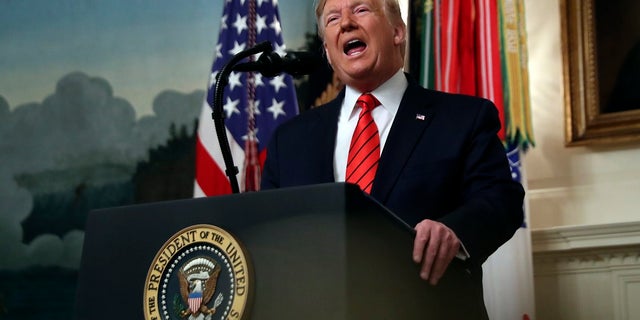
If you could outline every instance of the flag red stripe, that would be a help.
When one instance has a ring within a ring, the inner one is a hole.
[[[469,72],[469,70],[476,70],[476,49],[475,34],[476,30],[475,21],[475,10],[472,6],[466,5],[461,5],[459,9],[460,11],[459,42],[459,52],[460,66],[458,70],[459,82],[459,92],[463,94],[472,95],[477,95],[477,89],[478,75],[473,72]]]
[[[442,43],[441,37],[442,19],[442,12],[441,5],[440,1],[435,1],[433,10],[434,12],[433,16],[435,21],[433,30],[434,40],[434,53],[435,67],[434,65],[435,73],[435,89],[442,90],[442,59],[441,55]]]
[[[504,113],[504,95],[502,85],[502,74],[500,49],[498,23],[498,10],[496,2],[488,0],[478,0],[479,44],[479,53],[480,59],[479,72],[482,80],[479,84],[480,90],[479,95],[493,101],[498,110],[500,121],[502,125],[498,133],[499,138],[503,141],[505,136]]]
[[[231,189],[229,181],[223,171],[214,160],[207,151],[198,135],[196,143],[196,181],[201,189],[206,195],[227,194],[231,194]]]
[[[442,65],[443,78],[441,90],[448,92],[458,92],[459,76],[458,46],[459,44],[458,38],[459,16],[459,0],[450,0],[448,1],[443,1],[442,14],[442,22],[444,27],[441,30],[443,66]]]

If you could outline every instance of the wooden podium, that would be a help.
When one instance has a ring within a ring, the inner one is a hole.
[[[474,308],[460,307],[459,302],[465,295],[476,294],[474,283],[482,279],[473,279],[463,263],[455,259],[439,284],[434,287],[419,279],[419,266],[412,261],[413,229],[398,219],[389,211],[351,184],[335,183],[224,196],[173,201],[98,210],[91,212],[87,222],[76,302],[76,319],[144,319],[143,300],[146,277],[154,258],[165,242],[180,230],[198,224],[215,225],[236,237],[246,247],[253,269],[252,297],[246,319],[470,319]]]

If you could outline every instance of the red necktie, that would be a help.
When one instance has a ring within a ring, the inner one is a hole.
[[[370,193],[376,172],[380,155],[380,140],[378,130],[371,114],[372,110],[380,104],[378,100],[372,95],[368,93],[360,95],[355,105],[361,108],[361,110],[356,128],[353,134],[349,151],[345,181],[359,185],[363,191]]]

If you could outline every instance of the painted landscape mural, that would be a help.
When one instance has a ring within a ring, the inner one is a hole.
[[[224,0],[76,0],[0,0],[0,319],[69,319],[73,311],[75,287],[87,213],[92,209],[192,197],[194,173],[194,136],[208,80],[221,20]],[[282,30],[288,49],[300,49],[307,46],[315,27],[311,1],[279,0]]]

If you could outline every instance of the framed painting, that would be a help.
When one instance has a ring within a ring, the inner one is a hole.
[[[565,133],[567,146],[614,144],[640,142],[640,19],[637,18],[640,13],[640,1],[634,0],[609,1],[605,0],[560,0],[561,32],[565,97]]]

